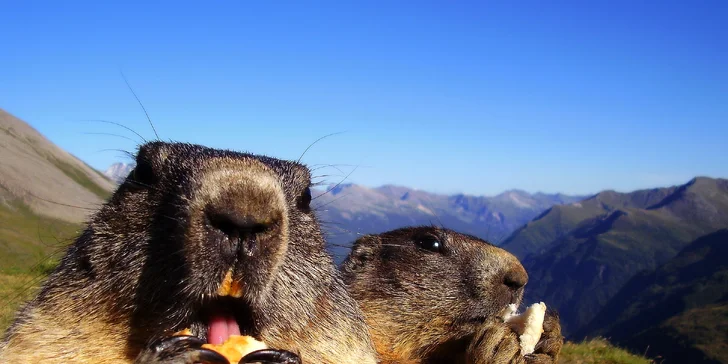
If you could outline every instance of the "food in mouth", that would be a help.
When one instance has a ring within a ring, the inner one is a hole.
[[[222,355],[232,364],[236,364],[246,355],[252,352],[269,348],[264,342],[256,340],[254,337],[240,335],[238,330],[238,334],[230,334],[226,336],[224,340],[215,340],[220,342],[216,344],[212,343],[203,344],[202,348],[212,350]],[[194,335],[190,329],[185,329],[173,334],[174,336],[183,335]]]
[[[203,348],[215,351],[222,355],[232,364],[237,364],[242,357],[252,352],[269,348],[264,342],[260,341],[249,335],[242,335],[239,324],[233,316],[222,311],[209,316],[207,328],[207,339],[208,343],[202,345]],[[221,297],[228,297],[241,298],[243,289],[241,283],[232,279],[232,270],[230,270],[223,279],[217,293]],[[195,336],[193,332],[189,327],[173,334],[173,336],[186,335]]]
[[[517,305],[511,304],[506,308],[503,316],[504,322],[508,324],[519,336],[522,356],[533,353],[538,342],[543,332],[543,324],[546,311],[546,306],[542,301],[529,306],[522,315],[517,314]]]
[[[243,291],[242,283],[238,281],[234,281],[232,278],[232,270],[229,270],[223,280],[217,292],[219,296],[223,297],[227,296],[231,296],[237,298],[242,297]]]
[[[228,339],[224,343],[216,345],[212,344],[206,344],[202,345],[202,348],[210,349],[219,353],[229,360],[231,364],[237,364],[242,357],[252,352],[265,349],[269,347],[264,343],[257,340],[251,336],[230,335]]]

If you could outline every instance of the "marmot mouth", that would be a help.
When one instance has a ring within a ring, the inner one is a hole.
[[[492,313],[489,309],[487,313],[485,312],[480,312],[469,317],[464,321],[473,324],[480,324],[494,319],[494,317],[502,318],[505,313],[509,311],[511,305],[515,305],[516,308],[520,307],[521,302],[518,300],[510,304],[505,304],[501,309],[493,311]]]
[[[240,328],[238,323],[232,316],[220,315],[214,315],[210,317],[208,324],[208,329],[207,342],[216,345],[224,343],[231,335],[240,335]]]
[[[253,322],[250,308],[241,299],[237,299],[230,297],[219,297],[205,305],[200,311],[197,328],[197,336],[205,340],[209,343],[215,345],[224,343],[231,335],[245,335],[256,336],[253,327]]]

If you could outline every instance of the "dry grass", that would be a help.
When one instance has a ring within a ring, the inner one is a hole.
[[[567,364],[647,364],[652,364],[656,362],[631,353],[623,349],[616,347],[611,344],[604,338],[597,338],[579,343],[569,342],[565,343],[558,363]]]
[[[18,307],[35,293],[44,277],[55,267],[66,246],[73,240],[80,230],[80,225],[66,222],[36,215],[26,206],[19,202],[0,201],[0,334],[9,325]]]
[[[0,334],[10,325],[16,312],[20,305],[30,299],[34,293],[36,293],[44,276],[40,274],[10,274],[0,273]]]

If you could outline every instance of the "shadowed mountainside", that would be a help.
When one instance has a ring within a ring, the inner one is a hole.
[[[631,278],[591,323],[574,336],[578,337],[602,335],[619,344],[640,352],[646,352],[651,356],[659,355],[671,362],[728,362],[728,259],[728,229],[723,229],[702,237],[691,243],[676,256],[655,270],[642,272]]]
[[[546,233],[532,235],[542,237],[552,234],[555,238],[547,243],[536,239],[530,244],[544,247],[538,251],[524,254],[523,263],[529,273],[531,283],[526,294],[527,301],[544,300],[560,311],[565,334],[573,334],[591,321],[632,276],[643,270],[652,270],[672,258],[696,238],[728,226],[728,180],[698,177],[683,185],[669,188],[640,191],[631,194],[601,193],[577,204],[555,207],[515,233],[503,246],[510,250],[515,242],[528,240],[522,237],[533,231]],[[582,216],[577,213],[581,208],[586,212]]]

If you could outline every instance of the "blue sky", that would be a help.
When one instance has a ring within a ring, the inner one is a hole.
[[[610,188],[624,190],[682,183],[697,175],[728,177],[728,1],[698,1],[522,2],[510,6],[471,2],[359,2],[278,3],[269,6],[217,1],[197,2],[56,2],[25,1],[4,3],[0,35],[0,107],[29,122],[53,141],[100,170],[124,157],[114,149],[134,151],[135,142],[119,137],[91,133],[114,133],[135,139],[133,134],[112,125],[83,120],[100,119],[120,122],[150,139],[154,134],[120,74],[122,69],[152,117],[160,137],[295,159],[313,141],[329,133],[346,132],[318,142],[302,160],[311,165],[329,164],[341,167],[316,170],[333,183],[359,165],[348,180],[370,186],[392,183],[443,193],[494,194],[510,188],[549,192],[588,193]]]

